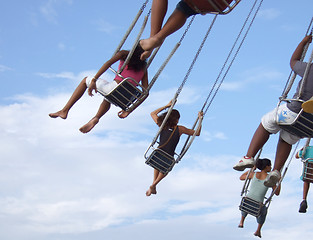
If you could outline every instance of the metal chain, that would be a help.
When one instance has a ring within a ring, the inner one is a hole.
[[[285,86],[281,96],[280,99],[281,100],[287,98],[288,93],[289,93],[296,78],[297,74],[292,71],[294,70],[291,70]],[[313,29],[312,25],[313,21],[313,17],[312,17],[309,25],[305,35],[306,37],[309,34],[310,28],[311,30],[310,34],[312,34]],[[304,48],[301,56],[300,61],[304,61],[303,60],[307,52],[309,46],[309,42]],[[312,26],[312,30],[311,28]]]
[[[146,0],[146,2],[142,5],[141,10],[144,11],[145,7],[146,9],[147,4],[149,1],[150,0]]]
[[[195,64],[202,49],[212,28],[216,19],[218,15],[216,14],[209,28],[204,37],[192,62],[182,82],[176,93],[176,99],[181,92],[192,70],[194,65]],[[182,40],[184,36],[185,35],[183,35]]]
[[[204,112],[204,116],[205,115],[213,101],[222,84],[228,73],[241,48],[247,36],[250,29],[263,2],[263,0],[261,0],[248,27],[243,38],[240,43],[229,65],[223,77],[220,82],[211,99],[209,103]],[[238,40],[240,35],[241,35],[245,25],[246,25],[247,21],[249,18],[258,0],[255,0],[255,1],[241,30],[235,42],[231,51],[231,53],[233,49],[236,44],[237,40]],[[217,83],[220,76],[221,75],[219,75],[214,84],[208,97],[209,98],[213,90],[213,89]],[[227,59],[221,71],[223,71],[223,69],[225,66],[228,59]],[[207,102],[206,100],[205,105]],[[205,104],[203,107],[204,108]]]
[[[186,28],[180,40],[179,39],[179,44],[181,44],[181,43],[185,37],[193,21],[194,21],[195,15],[193,15],[193,16],[189,22],[189,23]]]

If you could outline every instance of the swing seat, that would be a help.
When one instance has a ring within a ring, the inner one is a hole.
[[[303,163],[303,171],[301,179],[304,181],[308,182],[313,183],[313,159],[309,158],[311,159],[306,159]]]
[[[129,82],[129,80],[131,80],[137,83],[134,79],[130,78],[125,78],[113,89],[107,94],[104,94],[100,92],[105,98],[108,101],[116,106],[120,107],[122,110],[126,111],[131,108],[131,106],[135,104],[142,95],[143,97],[143,90]]]
[[[150,156],[148,158],[145,163],[165,174],[169,173],[172,169],[175,163],[175,158],[164,151],[160,149],[154,149]]]
[[[289,124],[283,123],[278,123],[278,124],[280,127],[281,128],[292,134],[301,138],[309,138],[313,137],[313,115],[309,113],[304,112],[302,108],[293,122]]]
[[[242,0],[185,0],[186,3],[195,11],[200,14],[212,13],[216,14],[220,14],[224,15],[227,14],[233,10],[233,8]]]
[[[261,214],[261,210],[264,205],[262,202],[259,202],[252,199],[248,197],[243,197],[240,204],[239,208],[240,210],[256,217],[260,215]]]

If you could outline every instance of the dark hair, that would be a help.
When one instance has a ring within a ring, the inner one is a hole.
[[[179,120],[180,116],[180,114],[178,110],[174,109],[173,108],[164,126],[166,128],[172,128],[176,126],[177,124],[177,120]],[[166,111],[165,113],[163,113],[159,116],[158,117],[157,122],[159,126],[161,125],[167,113]]]
[[[256,162],[256,167],[260,170],[262,171],[264,169],[268,166],[271,166],[271,160],[267,159],[268,158],[264,158],[262,159],[258,159]]]
[[[140,57],[141,55],[144,51],[140,45],[138,44],[135,49],[133,54],[129,61],[128,65],[127,63],[128,69],[130,69],[135,71],[139,71],[141,70],[146,66],[146,62],[145,60],[141,60]],[[126,60],[126,56],[125,59],[123,60]]]

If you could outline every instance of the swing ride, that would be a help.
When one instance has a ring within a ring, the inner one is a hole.
[[[107,94],[102,94],[106,100],[127,112],[131,112],[145,100],[149,94],[150,90],[167,64],[178,48],[181,44],[191,25],[195,17],[192,17],[183,34],[179,41],[176,44],[165,60],[149,83],[147,88],[144,88],[143,86],[136,82],[136,86],[128,83],[130,79],[127,79],[122,76],[121,73],[124,69],[128,63],[137,45],[139,44],[140,38],[144,30],[151,12],[151,8],[145,17],[143,23],[131,50],[128,55],[122,67],[117,71],[110,67],[109,69],[115,74],[116,74],[124,80],[109,93]],[[114,54],[116,54],[121,48],[130,34],[138,20],[140,16],[144,10],[149,0],[146,0],[137,14],[131,25],[125,34]],[[160,48],[159,46],[158,48],[154,49],[151,56],[147,62],[146,69],[148,69]]]
[[[175,152],[174,156],[176,156],[176,158],[168,154],[155,145],[159,143],[157,140],[173,108],[177,101],[178,97],[184,86],[202,49],[213,26],[218,15],[216,14],[209,27],[187,72],[180,86],[176,92],[172,100],[172,104],[167,113],[157,133],[152,142],[147,149],[144,155],[147,164],[165,174],[171,171],[175,163],[178,163],[186,153],[190,147],[194,140],[197,131],[201,126],[203,118],[197,117],[195,123],[191,129],[195,130],[193,136],[188,136],[179,154]],[[263,1],[255,0],[255,1],[239,33],[217,78],[211,90],[200,111],[203,112],[203,117],[204,117],[213,101],[219,89],[238,53],[249,31],[260,8]],[[222,79],[220,81],[220,77],[224,70],[248,22],[254,10],[255,10],[254,14],[238,47],[235,54],[234,54]],[[215,88],[215,91],[213,95],[212,94]]]
[[[276,120],[278,125],[283,129],[298,137],[302,138],[309,137],[309,138],[313,137],[313,114],[307,113],[302,109],[301,109],[294,121],[290,123],[284,123],[280,122],[278,114]],[[298,86],[299,90],[296,96],[295,95],[292,99],[288,99],[287,96],[296,78],[296,74],[291,72],[287,81],[286,85],[279,102],[277,109],[282,102],[291,102],[293,101],[299,103],[300,105],[305,102],[302,97],[310,68],[313,58],[313,49],[312,51],[309,60],[304,73],[303,77]],[[313,18],[312,18],[305,36],[312,35],[313,29],[312,25],[313,23]],[[304,48],[300,61],[303,61],[308,49],[309,43]],[[308,32],[312,26],[310,33]]]
[[[200,14],[212,13],[217,14],[227,14],[233,10],[233,8],[242,0],[222,0],[224,1],[216,0],[206,0],[208,1],[200,0],[185,0],[186,3],[195,11]]]
[[[247,194],[249,190],[249,184],[251,179],[247,178],[254,169],[255,168],[250,169],[245,180],[241,194],[242,198],[238,209],[253,216],[258,217],[264,209],[267,210],[274,195],[280,186],[286,174],[292,159],[299,144],[299,141],[298,141],[293,153],[289,158],[289,160],[285,167],[282,171],[281,177],[276,186],[272,191],[269,197],[265,198],[265,203],[256,201],[248,197]],[[310,139],[313,135],[313,115],[305,112],[301,109],[294,121],[290,123],[283,123],[279,122],[279,117],[276,113],[277,118],[276,121],[279,126],[290,133],[301,138],[309,137],[303,151],[303,157],[307,148],[311,148],[307,145],[309,145]],[[296,73],[291,72],[279,102],[278,106],[283,102],[298,101],[300,104],[304,102],[301,98],[303,92],[303,88],[307,79],[308,73],[313,56],[313,50],[309,62],[306,67],[303,77],[299,84],[299,91],[297,95],[292,99],[288,99],[287,96],[296,78]],[[303,164],[303,170],[302,177],[303,181],[313,182],[313,158],[307,158],[302,160]],[[303,52],[301,58],[302,62],[308,49],[308,43]],[[307,36],[311,27],[313,22],[313,18],[312,18],[307,31],[305,36]],[[261,148],[256,159],[259,159],[262,149]],[[310,34],[312,35],[312,29]]]
[[[134,43],[122,67],[117,71],[110,67],[110,70],[115,74],[121,77],[123,81],[113,89],[110,93],[106,94],[100,92],[105,98],[106,100],[125,111],[131,112],[145,100],[149,94],[150,90],[165,67],[178,48],[181,44],[193,21],[195,16],[192,17],[186,29],[178,43],[174,47],[151,81],[146,89],[136,81],[136,85],[127,84],[127,82],[134,79],[125,79],[121,74],[132,56],[134,51],[140,40],[140,38],[146,26],[149,17],[151,13],[151,8],[144,19],[143,23]],[[202,14],[209,9],[211,9],[210,13],[217,15],[225,15],[232,11],[234,8],[241,0],[193,0],[187,0],[188,4],[193,6],[194,10],[198,13]],[[138,21],[141,15],[144,11],[149,1],[150,0],[146,0],[138,12],[115,51],[113,55],[115,55],[122,47]],[[147,70],[160,48],[159,46],[158,48],[154,49],[150,58],[146,67]]]
[[[308,138],[305,145],[302,150],[301,159],[301,160],[303,164],[303,169],[302,173],[301,178],[304,182],[308,182],[313,183],[313,159],[310,154],[310,153],[313,149],[313,146],[309,146],[309,145],[311,138]],[[310,152],[309,153],[309,154],[306,153]]]

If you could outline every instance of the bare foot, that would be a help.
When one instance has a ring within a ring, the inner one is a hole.
[[[148,58],[149,58],[152,52],[152,50],[148,51],[145,51],[141,54],[140,59],[143,61]]]
[[[66,119],[67,117],[67,115],[68,113],[64,111],[60,110],[60,111],[54,113],[50,113],[49,115],[51,118],[55,118],[59,117],[63,119]]]
[[[156,191],[156,187],[150,186],[148,190],[146,192],[146,196],[150,196],[152,194],[156,194],[157,192]]]
[[[123,119],[124,118],[125,118],[131,113],[123,110],[122,110],[118,112],[118,117]]]
[[[99,121],[100,120],[96,117],[93,118],[86,124],[79,129],[82,133],[88,133]]]
[[[261,238],[261,233],[259,232],[255,232],[254,235],[260,238]]]
[[[152,37],[151,37],[147,39],[140,40],[140,42],[139,43],[143,50],[147,51],[151,51],[155,48],[161,45],[163,41],[158,38],[154,36]]]

